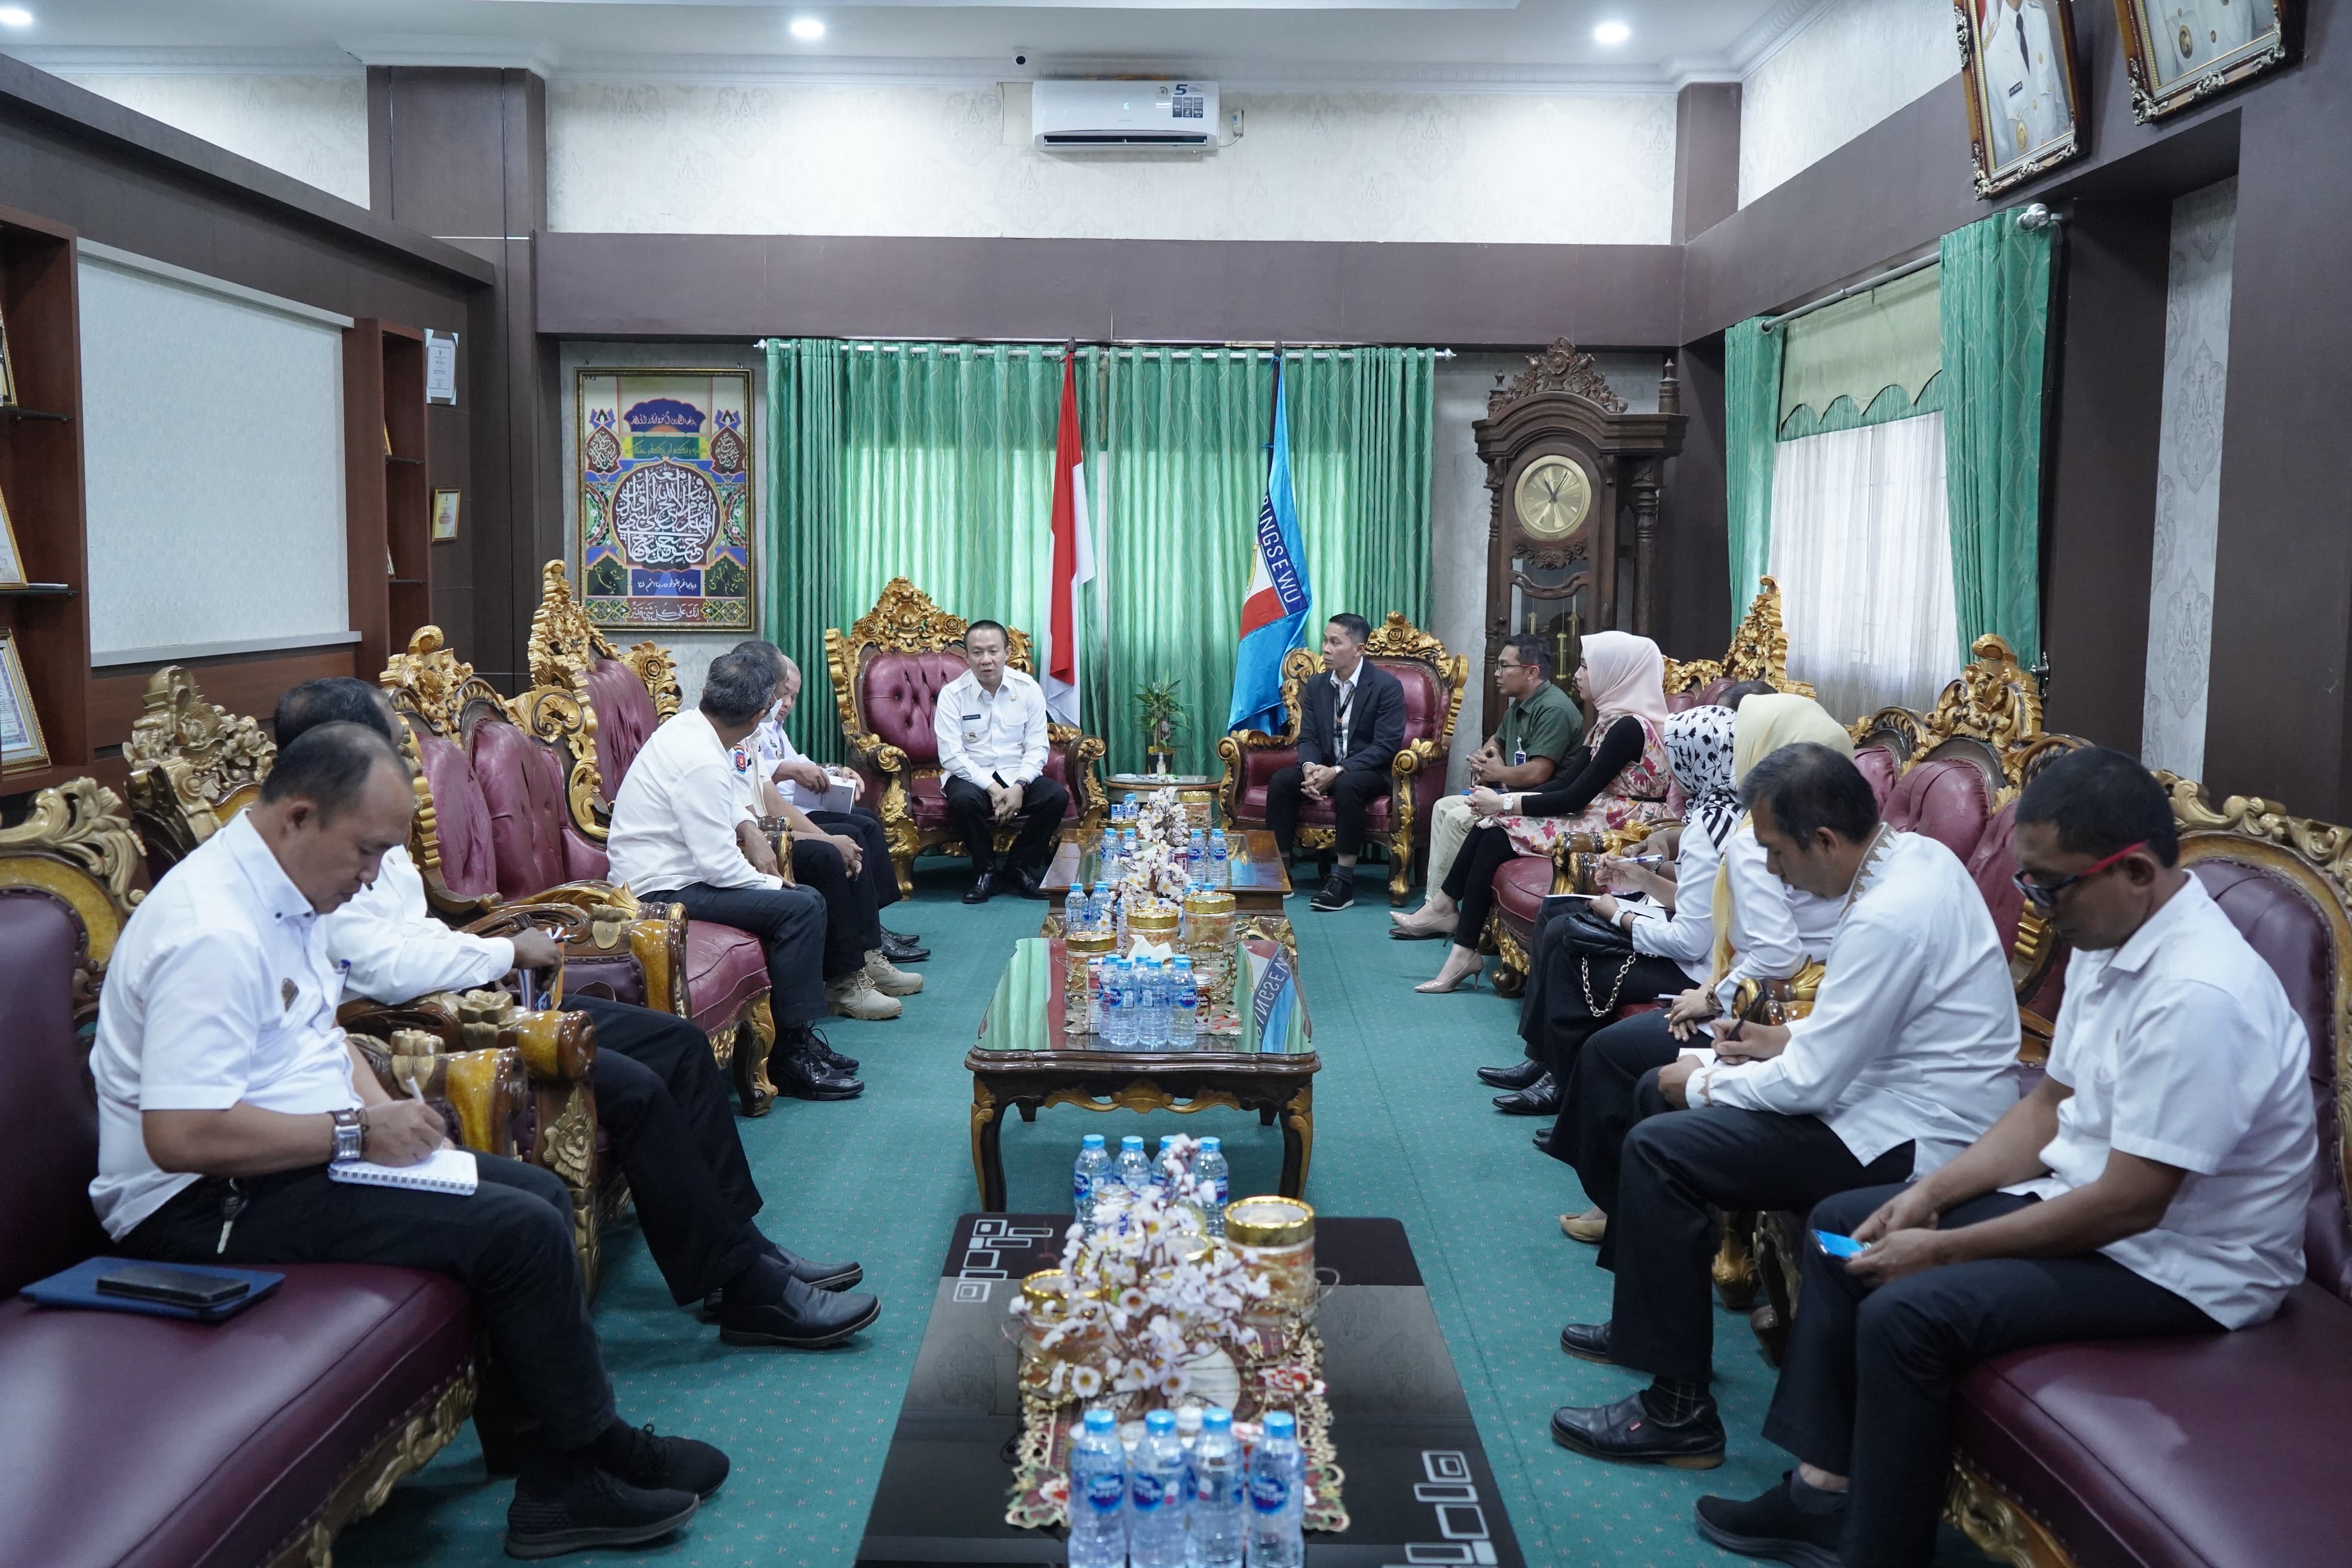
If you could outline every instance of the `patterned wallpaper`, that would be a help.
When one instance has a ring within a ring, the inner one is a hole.
[[[2143,762],[2194,778],[2203,773],[2231,284],[2236,182],[2233,178],[2181,197],[2173,205],[2143,729]]]
[[[1244,139],[1211,155],[1044,155],[1026,146],[1026,113],[1016,97],[1013,136],[998,88],[567,81],[550,89],[550,224],[558,230],[984,237],[1666,244],[1670,234],[1675,105],[1672,94],[1453,95],[1367,93],[1227,94],[1223,107],[1244,111]]]
[[[363,207],[369,203],[368,133],[364,79],[361,75],[142,75],[60,73],[61,79]]]
[[[1745,79],[1742,93],[1738,200],[1746,205],[1958,72],[1959,64],[1951,0],[1837,0]],[[1952,135],[1965,147],[1966,126],[1955,123]]]

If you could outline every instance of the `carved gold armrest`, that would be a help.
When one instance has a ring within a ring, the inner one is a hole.
[[[456,1141],[467,1149],[515,1158],[514,1123],[530,1089],[521,1053],[509,1047],[451,1052],[400,1051],[397,1038],[387,1047],[370,1038],[360,1038],[361,1049],[386,1093],[405,1099],[413,1089],[430,1103],[445,1107],[454,1118]]]
[[[854,765],[866,765],[884,773],[895,776],[907,772],[908,759],[903,749],[883,742],[871,731],[845,732],[845,743]]]
[[[1432,740],[1417,739],[1407,742],[1393,758],[1391,766],[1392,776],[1401,781],[1413,776],[1439,759],[1438,748]]]
[[[508,937],[527,925],[542,931],[559,942],[568,958],[608,958],[625,951],[639,963],[648,1006],[684,1016],[691,1011],[684,993],[686,919],[681,905],[643,905],[626,889],[596,882],[572,882],[547,889],[503,908],[464,928],[472,934]]]

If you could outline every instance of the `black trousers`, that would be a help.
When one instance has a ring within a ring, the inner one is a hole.
[[[478,1155],[478,1189],[465,1196],[331,1182],[323,1164],[235,1181],[247,1200],[223,1250],[216,1251],[230,1179],[199,1179],[116,1244],[129,1256],[175,1263],[262,1268],[289,1263],[382,1264],[424,1269],[457,1277],[474,1295],[499,1382],[535,1418],[545,1442],[561,1452],[583,1448],[614,1421],[614,1403],[576,1266],[569,1194],[560,1180],[544,1170],[497,1156]]]
[[[1023,785],[1023,804],[1012,819],[1019,827],[1007,857],[1007,870],[1038,876],[1044,873],[1070,801],[1064,785],[1043,775]],[[951,775],[944,782],[944,796],[950,818],[965,847],[976,876],[989,874],[996,868],[994,807],[987,790]]]
[[[1621,1158],[1625,1138],[1642,1114],[1636,1097],[1646,1074],[1674,1060],[1682,1045],[1672,1037],[1663,1010],[1636,1015],[1591,1033],[1556,1076],[1563,1098],[1548,1149],[1551,1155],[1574,1168],[1591,1205],[1613,1215],[1617,1206]],[[1603,1268],[1613,1261],[1613,1237],[1604,1237],[1600,1256]]]
[[[593,997],[566,1003],[589,1015],[595,1026],[598,1051],[593,1075],[599,1117],[629,1184],[646,1244],[677,1303],[697,1302],[750,1265],[765,1245],[751,1221],[763,1205],[743,1152],[729,1099],[706,1036],[688,1020],[643,1007]]]
[[[1454,944],[1475,950],[1479,944],[1493,901],[1493,880],[1500,867],[1519,855],[1504,828],[1473,825],[1443,884],[1442,890],[1459,904],[1459,911],[1453,937]]]
[[[851,836],[859,839],[863,851],[862,880],[872,895],[877,911],[898,900],[900,894],[889,854],[886,830],[877,815],[861,807],[846,812],[819,811],[807,814],[815,824],[830,832]]]
[[[1690,983],[1677,963],[1650,954],[1595,952],[1567,933],[1578,931],[1577,923],[1559,916],[1539,928],[1519,1026],[1527,1058],[1543,1066],[1564,1089],[1574,1072],[1581,1047],[1622,1005],[1650,1002],[1662,994],[1687,989]],[[1553,1152],[1567,1159],[1554,1134]]]
[[[730,926],[755,936],[762,942],[772,983],[771,1007],[780,1031],[808,1024],[826,1016],[823,973],[828,910],[824,898],[811,888],[717,888],[698,882],[676,890],[642,895],[646,901],[684,904],[689,919]]]
[[[839,849],[832,844],[796,835],[789,847],[794,881],[817,892],[825,901],[825,930],[822,963],[824,978],[828,982],[842,980],[863,967],[866,952],[880,946],[878,910],[862,875],[852,876]]]
[[[2102,1255],[1990,1259],[1929,1268],[1868,1290],[1816,1246],[1804,1249],[1801,1299],[1763,1435],[1809,1464],[1852,1479],[1841,1558],[1857,1568],[1926,1568],[1933,1560],[1951,1451],[1950,1395],[1962,1375],[1975,1363],[2013,1349],[2054,1342],[2190,1335],[2220,1331],[2199,1307]],[[1845,1236],[1900,1188],[1881,1186],[1839,1194],[1812,1209],[1811,1227]],[[1940,1217],[1945,1230],[1977,1224],[2017,1210],[2033,1200],[1996,1192],[1953,1207]]]
[[[1807,1210],[1840,1192],[1907,1179],[1915,1163],[1909,1141],[1864,1164],[1820,1119],[1720,1107],[1673,1111],[1659,1092],[1653,1071],[1635,1092],[1638,1123],[1625,1138],[1615,1204],[1602,1205],[1611,1215],[1610,1235],[1627,1238],[1601,1262],[1615,1270],[1610,1354],[1622,1365],[1667,1378],[1696,1382],[1710,1377],[1714,1314],[1710,1265],[1720,1237],[1714,1210]]]
[[[1335,813],[1334,853],[1342,857],[1357,857],[1363,842],[1365,813],[1370,802],[1389,793],[1391,780],[1386,770],[1346,769],[1331,782],[1328,793]],[[1294,765],[1276,772],[1269,781],[1265,804],[1267,824],[1280,852],[1287,858],[1294,852],[1304,777],[1302,769]]]

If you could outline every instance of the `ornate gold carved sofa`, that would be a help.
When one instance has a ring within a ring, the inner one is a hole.
[[[329,1562],[337,1532],[382,1504],[394,1484],[447,1444],[472,1407],[477,1387],[474,1315],[467,1291],[447,1276],[384,1267],[287,1265],[280,1292],[252,1312],[209,1327],[125,1314],[42,1310],[15,1295],[19,1287],[108,1250],[87,1195],[97,1165],[97,1113],[75,1025],[93,1015],[106,964],[137,894],[130,889],[142,849],[111,792],[81,778],[37,795],[25,822],[0,834],[0,1563],[171,1565],[237,1563],[302,1568]]]
[[[866,794],[884,824],[902,893],[912,893],[911,864],[925,848],[957,855],[966,853],[948,820],[932,719],[938,692],[967,671],[961,647],[968,622],[941,609],[905,577],[887,583],[875,606],[844,632],[829,627],[825,635],[827,665],[851,765],[867,783]],[[1106,742],[1074,727],[1049,722],[1045,775],[1064,784],[1070,797],[1065,823],[1088,832],[1098,826],[1108,801],[1095,769],[1106,752]],[[1032,672],[1029,637],[1008,626],[1010,667]],[[1010,832],[1001,835],[1000,847],[1010,843]]]
[[[1426,848],[1425,825],[1445,789],[1447,763],[1467,680],[1467,656],[1449,653],[1437,638],[1414,627],[1402,614],[1391,612],[1368,637],[1365,656],[1398,679],[1404,692],[1405,740],[1391,767],[1391,792],[1366,807],[1365,836],[1386,844],[1391,869],[1390,892],[1392,904],[1405,901],[1416,872],[1416,859]],[[1248,731],[1231,731],[1218,742],[1218,753],[1224,763],[1219,798],[1225,820],[1247,828],[1265,827],[1266,793],[1274,774],[1296,763],[1305,684],[1326,669],[1318,650],[1292,649],[1283,662],[1283,700],[1288,721],[1280,736]],[[1297,848],[1327,848],[1335,841],[1336,821],[1328,801],[1302,801]]]
[[[1515,858],[1496,872],[1494,908],[1485,935],[1486,947],[1499,955],[1496,983],[1498,993],[1514,996],[1523,988],[1535,942],[1536,923],[1543,898],[1553,892],[1594,891],[1584,870],[1593,851],[1603,847],[1567,838],[1556,847],[1549,862],[1532,857]],[[1746,680],[1765,680],[1780,690],[1811,698],[1815,689],[1787,677],[1788,641],[1782,623],[1780,591],[1773,578],[1765,575],[1722,660],[1682,662],[1667,658],[1664,683],[1670,708],[1676,711],[1715,701],[1730,685]],[[1635,833],[1621,837],[1628,843],[1645,835]]]

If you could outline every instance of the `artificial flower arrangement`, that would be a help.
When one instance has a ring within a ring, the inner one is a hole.
[[[1032,1351],[1020,1371],[1024,1421],[1008,1522],[1028,1527],[1066,1522],[1067,1441],[1070,1430],[1088,1405],[1108,1405],[1124,1422],[1180,1405],[1222,1405],[1234,1411],[1236,1434],[1253,1441],[1265,1411],[1294,1411],[1308,1461],[1308,1528],[1329,1531],[1347,1528],[1321,1373],[1321,1346],[1305,1310],[1278,1302],[1265,1269],[1209,1235],[1202,1216],[1212,1195],[1192,1172],[1198,1141],[1181,1135],[1163,1141],[1159,1181],[1138,1194],[1111,1184],[1097,1196],[1093,1227],[1070,1226],[1055,1292],[1023,1292],[1011,1308]]]
[[[1134,855],[1122,857],[1118,889],[1121,900],[1132,908],[1153,897],[1180,901],[1188,887],[1186,855],[1192,822],[1172,791],[1156,791],[1139,804],[1133,824],[1137,842]]]

